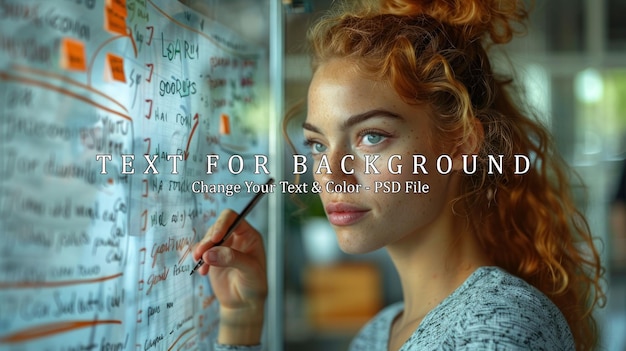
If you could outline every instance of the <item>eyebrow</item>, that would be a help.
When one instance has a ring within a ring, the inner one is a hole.
[[[363,113],[351,116],[343,123],[343,128],[349,128],[355,125],[363,122],[371,118],[378,117],[390,118],[395,119],[403,119],[402,115],[383,109],[374,109]],[[312,131],[317,133],[322,134],[319,128],[305,121],[302,126],[304,129]]]

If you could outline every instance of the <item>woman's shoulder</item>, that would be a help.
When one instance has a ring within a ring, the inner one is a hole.
[[[523,280],[497,267],[482,267],[469,277],[467,281],[439,306],[428,321],[438,323],[437,320],[447,320],[447,328],[449,332],[447,340],[453,349],[522,349],[545,350],[575,350],[572,334],[562,313],[547,296]],[[421,325],[420,328],[428,329],[428,325]]]
[[[552,301],[543,293],[522,279],[509,273],[499,267],[481,267],[452,295],[448,302],[452,304],[458,303],[467,313],[482,315],[486,310],[492,314],[504,313],[512,317],[519,316],[523,318],[533,316],[534,321],[543,318],[561,321],[567,326],[564,316]],[[454,298],[455,293],[458,297]]]

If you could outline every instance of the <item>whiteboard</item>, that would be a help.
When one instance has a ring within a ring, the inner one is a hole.
[[[194,264],[190,251],[220,211],[228,207],[241,210],[252,196],[243,182],[264,183],[269,176],[254,167],[259,155],[268,155],[267,65],[263,49],[249,44],[227,28],[172,0],[1,0],[0,5],[0,265],[0,350],[146,350],[210,350],[216,335],[218,305],[206,278],[189,274]],[[263,232],[268,216],[260,205],[247,219]],[[194,193],[194,181],[214,186],[213,191]],[[243,188],[238,194],[227,193],[225,185],[240,184]],[[210,171],[207,155],[219,159]]]

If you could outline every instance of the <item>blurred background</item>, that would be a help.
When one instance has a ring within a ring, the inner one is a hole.
[[[626,160],[626,0],[535,0],[526,34],[500,50],[492,52],[500,72],[512,72],[522,92],[522,102],[540,116],[552,132],[559,150],[582,178],[587,187],[574,189],[594,233],[606,268],[607,306],[596,313],[601,329],[601,350],[626,351],[626,178],[622,180]],[[270,324],[282,326],[279,332],[271,332],[271,337],[280,336],[284,350],[346,350],[350,341],[359,328],[381,308],[402,298],[397,275],[384,250],[361,256],[347,256],[340,251],[317,198],[313,196],[283,199],[283,234],[278,242],[270,243],[269,255],[284,268],[282,276],[270,278],[277,285],[283,285],[282,292],[269,297],[283,311],[276,311]],[[284,87],[272,92],[285,95],[282,104],[286,111],[305,97],[311,73],[305,38],[307,29],[332,6],[334,0],[282,0],[283,25],[272,32],[271,14],[265,12],[272,6],[270,0],[181,0],[235,29],[251,41],[267,47],[283,31],[285,40],[278,45],[284,55],[278,59],[284,78]],[[284,179],[293,179],[290,167],[285,167]],[[291,155],[287,148],[284,155],[287,166]],[[307,204],[304,212],[297,202]]]
[[[626,18],[626,0],[525,0],[533,3],[530,22],[526,34],[500,50],[493,52],[498,72],[512,72],[522,93],[521,101],[539,116],[552,132],[559,151],[581,177],[586,187],[573,189],[596,237],[606,271],[607,305],[597,312],[601,336],[601,350],[626,351]],[[326,351],[345,350],[358,330],[383,307],[402,299],[398,276],[384,249],[365,255],[352,256],[341,253],[316,195],[293,198],[274,196],[268,207],[272,223],[267,236],[270,285],[279,289],[270,290],[267,339],[270,350]],[[305,98],[311,73],[305,38],[307,29],[338,0],[178,0],[236,31],[250,42],[265,48],[269,74],[268,111],[282,113]],[[290,149],[284,147],[285,168],[281,178],[293,180]],[[293,133],[295,145],[301,144],[297,137],[301,134],[297,126]],[[270,149],[277,150],[283,139],[279,136]],[[7,12],[10,7],[0,0],[1,8]],[[310,174],[300,181],[311,182]],[[271,126],[275,132],[280,126]]]
[[[496,61],[514,69],[517,81],[524,93],[523,99],[545,122],[552,132],[560,152],[582,177],[586,189],[574,189],[596,236],[607,269],[606,278],[608,297],[607,306],[598,312],[597,318],[601,324],[603,350],[626,351],[626,212],[618,194],[622,170],[626,164],[626,78],[626,0],[536,0],[527,34],[514,40],[505,49],[507,59]],[[384,251],[361,256],[349,256],[341,253],[315,199],[304,199],[310,208],[302,214],[293,202],[285,200],[284,338],[286,350],[346,350],[350,340],[362,325],[382,307],[402,298],[398,278]],[[285,15],[285,108],[304,98],[311,75],[305,42],[307,28],[332,5],[332,0],[283,0]]]

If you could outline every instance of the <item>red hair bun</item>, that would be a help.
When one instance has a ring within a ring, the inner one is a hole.
[[[480,38],[487,34],[492,42],[499,44],[507,43],[511,40],[514,34],[521,31],[513,27],[524,23],[528,16],[528,12],[525,7],[522,0],[392,0],[381,0],[381,12],[390,14],[411,16],[423,14],[434,18],[442,23],[463,28],[469,38]]]

